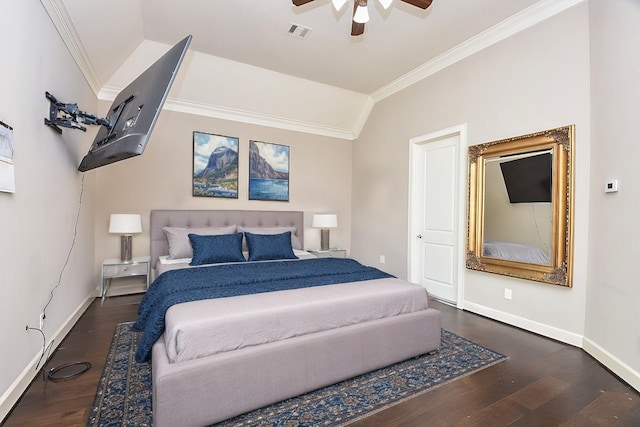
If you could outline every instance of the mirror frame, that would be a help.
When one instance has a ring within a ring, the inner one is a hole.
[[[573,217],[574,143],[575,125],[562,127],[507,139],[469,146],[468,151],[468,231],[466,267],[469,269],[493,273],[568,287],[572,287]],[[552,219],[551,264],[547,265],[527,263],[483,256],[484,228],[484,210],[485,179],[484,160],[488,158],[518,154],[551,148],[553,155],[552,184]]]

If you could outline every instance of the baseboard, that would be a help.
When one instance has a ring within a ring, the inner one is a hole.
[[[463,309],[474,313],[530,331],[568,344],[582,348],[583,346],[583,336],[564,330],[547,325],[524,318],[507,313],[477,304],[466,301],[463,304]]]
[[[462,309],[502,322],[539,334],[581,348],[612,372],[636,390],[640,392],[640,373],[588,338],[556,328],[496,310],[477,304],[465,301]]]
[[[41,355],[39,350],[32,360],[8,389],[0,398],[0,420],[4,420],[0,424],[2,424],[7,416],[31,383],[40,370],[36,371],[36,367]],[[95,299],[96,295],[91,293],[87,298],[67,319],[49,340],[47,345],[54,341],[50,355],[54,352],[81,316]]]
[[[584,340],[583,349],[607,368],[636,390],[640,392],[640,373],[632,368],[612,354],[591,340],[585,337]]]

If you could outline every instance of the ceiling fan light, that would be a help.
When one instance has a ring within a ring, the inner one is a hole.
[[[353,19],[354,22],[362,24],[366,23],[369,21],[369,17],[368,10],[366,4],[362,5],[363,4],[359,4],[354,14]]]
[[[391,4],[392,4],[393,0],[379,0],[380,4],[382,5],[385,10],[388,9]]]
[[[336,11],[340,11],[345,4],[346,4],[347,0],[332,0],[332,3]]]

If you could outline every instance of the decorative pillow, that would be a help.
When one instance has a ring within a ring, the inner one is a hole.
[[[302,250],[302,245],[300,241],[297,236],[295,236],[297,229],[296,227],[250,227],[238,226],[237,229],[238,232],[248,232],[254,234],[268,235],[279,234],[289,231],[291,234],[291,244],[293,249],[297,249]],[[243,250],[248,250],[246,243],[245,241],[243,244]]]
[[[169,253],[170,258],[175,259],[192,258],[192,249],[188,234],[207,235],[223,235],[232,234],[237,231],[236,225],[229,225],[231,226],[217,227],[195,228],[167,227],[162,227],[168,241]]]
[[[291,232],[288,231],[280,234],[255,234],[247,232],[244,233],[249,251],[249,261],[273,260],[284,259],[295,259],[299,258],[293,252],[291,240]]]
[[[188,234],[193,250],[193,258],[190,264],[192,266],[197,265],[221,263],[234,262],[244,262],[245,259],[242,253],[242,245],[243,233],[233,233],[235,234],[215,235],[202,235]]]

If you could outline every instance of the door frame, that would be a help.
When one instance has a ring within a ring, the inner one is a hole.
[[[457,297],[455,303],[457,308],[463,309],[464,293],[464,286],[466,234],[467,194],[467,124],[464,123],[409,139],[409,189],[408,212],[408,239],[407,276],[410,281],[415,281],[414,268],[420,261],[416,259],[418,255],[417,244],[413,227],[413,220],[415,205],[418,199],[417,193],[421,188],[416,182],[414,160],[419,146],[439,141],[447,137],[458,136],[458,160],[459,164],[458,179],[458,230],[457,243],[458,247],[456,272],[457,276]]]

